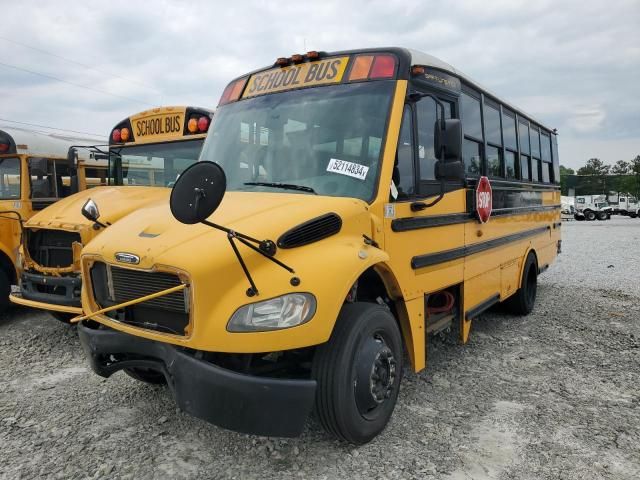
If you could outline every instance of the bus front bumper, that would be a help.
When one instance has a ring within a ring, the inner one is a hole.
[[[43,305],[38,307],[50,310],[67,311],[67,310],[56,308],[56,306],[73,307],[74,311],[69,313],[82,313],[80,293],[82,282],[80,275],[66,276],[57,277],[50,275],[45,275],[24,271],[20,279],[21,297],[26,300],[30,300]]]
[[[181,348],[170,344],[149,340],[106,328],[92,328],[83,321],[77,325],[80,341],[94,372],[105,378],[124,368],[149,368],[163,373],[179,407],[186,412],[220,427],[239,432],[266,436],[293,437],[300,435],[314,402],[316,386],[315,380],[284,379],[260,377],[238,373],[194,357]]]

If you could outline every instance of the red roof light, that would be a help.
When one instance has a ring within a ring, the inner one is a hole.
[[[120,143],[121,141],[121,133],[119,129],[114,129],[112,133],[112,139],[113,143]]]
[[[198,130],[201,132],[206,132],[208,128],[209,124],[209,120],[206,116],[202,116],[198,119],[197,124]]]
[[[0,144],[0,153],[4,153],[8,151],[9,149],[9,144],[1,143]]]
[[[373,65],[369,77],[370,79],[383,78],[391,78],[395,75],[396,60],[394,56],[390,55],[376,55],[374,59]]]

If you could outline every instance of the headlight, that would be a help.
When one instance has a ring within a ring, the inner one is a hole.
[[[234,332],[268,331],[287,328],[303,324],[312,318],[316,310],[316,301],[314,296],[308,293],[292,293],[241,307],[233,314],[227,325],[227,331]]]

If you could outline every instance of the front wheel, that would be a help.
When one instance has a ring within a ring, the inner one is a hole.
[[[9,296],[11,292],[11,283],[8,276],[4,270],[0,270],[0,313],[4,311],[8,307],[10,303]]]
[[[317,382],[315,409],[317,416],[325,430],[343,440],[356,444],[365,444],[382,432],[391,417],[397,400],[402,372],[403,353],[401,335],[395,319],[388,309],[380,305],[362,302],[347,304],[343,306],[329,341],[317,348],[313,361],[312,376]]]
[[[595,212],[591,211],[587,211],[585,212],[584,213],[585,219],[588,221],[592,221],[596,219],[596,215]]]
[[[530,252],[526,260],[520,288],[516,292],[516,293],[505,301],[505,304],[510,311],[517,315],[527,315],[532,312],[534,307],[537,293],[537,281],[538,271],[536,257]]]

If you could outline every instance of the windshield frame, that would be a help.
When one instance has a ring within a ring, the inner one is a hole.
[[[0,158],[0,165],[7,160],[16,159],[18,163],[18,197],[8,197],[6,198],[0,194],[0,201],[18,201],[22,199],[22,191],[23,171],[22,158],[18,155],[14,154],[10,154]]]
[[[216,125],[225,117],[224,112],[239,104],[258,101],[267,97],[273,97],[286,95],[295,92],[319,91],[319,89],[324,89],[345,87],[366,88],[361,86],[369,84],[376,84],[385,83],[389,88],[387,99],[385,119],[382,123],[380,148],[378,155],[378,163],[370,194],[367,198],[339,195],[331,196],[318,191],[316,195],[338,198],[351,198],[363,201],[370,205],[376,201],[379,192],[381,176],[384,168],[384,160],[388,137],[388,133],[399,83],[397,79],[384,79],[353,82],[344,81],[341,83],[300,88],[259,95],[225,104],[219,107],[209,130],[216,133]],[[231,190],[235,192],[305,194],[305,192],[285,189],[281,190],[276,189],[256,190]],[[209,135],[206,139],[201,151],[199,161],[214,161],[207,153],[209,142],[213,141],[214,135]]]
[[[108,151],[109,152],[107,165],[107,186],[120,186],[124,187],[133,186],[138,186],[162,188],[171,188],[166,186],[142,184],[138,185],[129,185],[124,183],[123,170],[123,166],[121,153],[124,149],[126,154],[126,149],[140,149],[144,147],[172,146],[183,142],[200,143],[200,148],[192,163],[198,162],[207,136],[200,136],[198,137],[187,137],[177,140],[143,143],[134,143],[118,145],[110,145]]]

